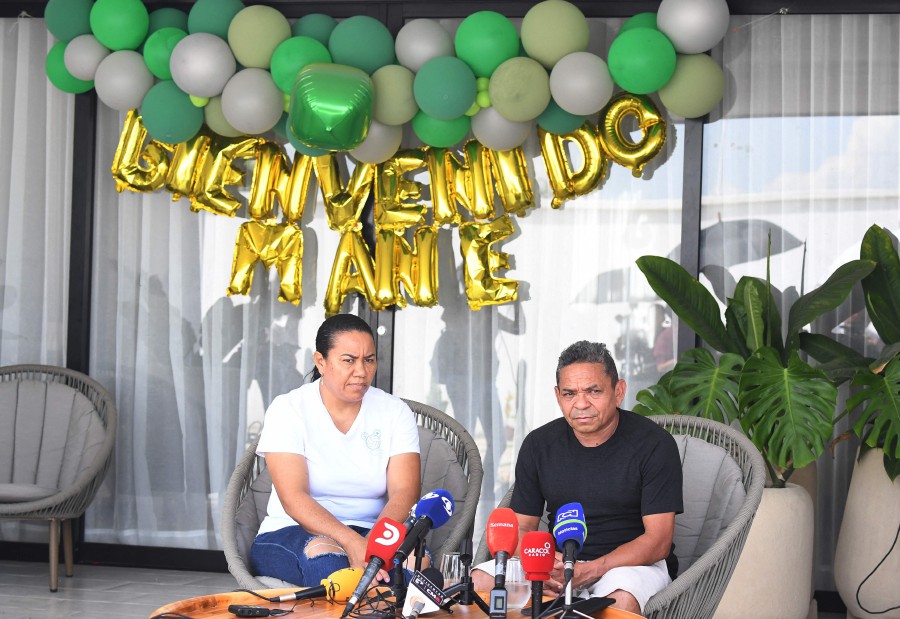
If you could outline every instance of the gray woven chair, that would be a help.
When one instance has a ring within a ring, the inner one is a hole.
[[[671,584],[649,600],[644,610],[645,616],[652,619],[706,619],[713,616],[736,565],[761,498],[765,480],[765,465],[757,449],[741,432],[719,422],[689,416],[667,415],[648,418],[665,428],[675,436],[682,460],[684,501],[685,512],[676,516],[675,553],[679,560],[679,574]],[[483,539],[474,558],[476,563],[487,561],[491,556]],[[497,507],[509,507],[512,495],[511,487]],[[547,514],[540,525],[546,530]]]
[[[73,575],[73,555],[71,519],[81,516],[95,495],[109,467],[116,433],[117,415],[114,401],[107,391],[95,381],[81,373],[58,367],[38,365],[14,365],[0,368],[0,520],[49,520],[50,590],[55,592],[58,586],[59,528],[62,523],[65,567],[67,577]]]
[[[464,538],[471,538],[474,520],[483,478],[482,460],[473,439],[463,426],[444,413],[432,407],[410,400],[405,400],[415,414],[419,428],[422,492],[442,488],[451,493],[455,503],[455,513],[447,524],[429,533],[427,543],[437,565],[444,553],[458,550]],[[271,489],[271,481],[263,459],[256,455],[256,441],[244,453],[229,481],[223,506],[222,527],[223,546],[229,570],[242,588],[253,589],[274,588],[294,585],[269,577],[252,575],[248,568],[249,549],[265,514]]]

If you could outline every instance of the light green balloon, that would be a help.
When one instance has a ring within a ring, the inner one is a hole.
[[[94,81],[89,81],[81,80],[73,76],[66,67],[64,61],[65,49],[68,43],[62,40],[56,43],[48,53],[45,62],[45,70],[50,81],[56,88],[68,93],[77,94],[86,92],[94,88]]]
[[[677,55],[675,70],[671,79],[658,92],[660,100],[668,111],[684,118],[696,118],[706,115],[718,105],[724,93],[724,74],[717,62],[706,54],[695,54],[693,55]]]
[[[173,27],[163,27],[149,36],[145,42],[143,49],[143,55],[145,63],[154,76],[160,79],[166,80],[173,79],[170,67],[170,60],[173,50],[177,43],[187,36],[187,32]]]
[[[645,12],[634,15],[623,23],[619,30],[619,33],[625,32],[633,28],[646,27],[654,29],[657,29],[657,15],[653,12]]]
[[[316,39],[306,36],[294,36],[282,42],[275,50],[271,59],[271,71],[273,79],[281,91],[289,94],[292,90],[294,81],[301,70],[309,64],[318,63],[327,63],[332,61],[331,55],[326,47]]]
[[[394,126],[405,124],[415,116],[419,109],[414,96],[414,74],[404,66],[398,65],[387,65],[372,73],[372,78],[374,89],[373,118],[382,124]]]
[[[557,61],[570,53],[587,50],[589,35],[589,27],[584,15],[578,7],[565,0],[545,0],[530,8],[523,19],[521,27],[521,39],[523,47],[529,57],[539,62],[548,69],[553,67]]]
[[[215,133],[224,137],[237,137],[244,134],[235,128],[225,119],[222,109],[221,96],[211,97],[203,109],[204,111],[204,119],[207,126]]]
[[[245,67],[269,69],[274,51],[281,43],[291,37],[291,27],[286,17],[274,8],[263,5],[254,5],[243,9],[235,15],[229,26],[227,40],[237,61]]]
[[[542,65],[535,60],[528,58],[518,57],[509,60],[500,65],[492,75],[488,91],[492,105],[500,115],[510,121],[523,122],[535,119],[546,109],[551,99],[549,75]]]

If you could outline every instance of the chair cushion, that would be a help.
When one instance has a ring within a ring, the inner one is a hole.
[[[58,493],[60,489],[53,487],[46,487],[30,484],[18,484],[0,483],[0,503],[16,503],[40,500]]]
[[[242,557],[249,558],[249,550],[263,520],[267,513],[267,505],[271,492],[272,484],[270,475],[267,469],[263,469],[250,485],[250,490],[241,502],[236,512],[235,519],[238,551]]]
[[[457,522],[462,518],[465,505],[465,498],[468,491],[468,481],[452,447],[445,439],[436,437],[432,431],[419,426],[422,492],[440,489],[448,491],[454,499],[454,514],[449,521],[441,527],[430,532],[425,541],[432,552],[438,550],[454,530]]]
[[[681,457],[683,473],[683,494],[684,512],[675,517],[675,553],[679,560],[679,573],[683,572],[715,542],[721,533],[736,516],[745,498],[741,469],[732,457],[723,449],[700,439],[685,435],[675,435]]]

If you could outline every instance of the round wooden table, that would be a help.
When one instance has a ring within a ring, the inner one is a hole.
[[[294,602],[271,603],[249,593],[237,591],[197,597],[168,604],[154,611],[150,618],[167,613],[176,613],[196,619],[229,618],[233,619],[237,616],[227,611],[230,604],[257,605],[272,609],[278,608],[287,610],[294,606]],[[297,602],[294,613],[284,616],[290,619],[339,619],[345,605],[330,603],[323,598]],[[423,615],[423,619],[482,619],[486,615],[475,605],[469,606],[453,605],[452,614],[444,611]],[[641,616],[625,611],[607,607],[594,615],[595,619],[634,619]],[[275,597],[292,593],[298,589],[274,589],[258,591],[262,596]],[[525,619],[517,610],[511,610],[508,615],[509,619]],[[485,600],[489,597],[488,592],[481,592],[480,596]]]

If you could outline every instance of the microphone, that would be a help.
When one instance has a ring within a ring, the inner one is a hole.
[[[522,536],[521,547],[521,562],[527,580],[532,581],[532,617],[536,618],[542,613],[543,597],[543,581],[548,580],[554,564],[555,557],[554,548],[554,537],[547,531],[531,531]]]
[[[446,597],[443,593],[444,578],[440,571],[432,567],[428,567],[419,572],[415,572],[410,582],[401,615],[407,619],[416,619],[420,614],[437,611],[446,603]]]
[[[586,537],[587,529],[582,504],[574,502],[563,505],[557,512],[553,529],[553,533],[557,545],[563,553],[564,575],[567,584],[574,575],[574,567],[576,556],[581,549]]]
[[[399,564],[403,563],[409,555],[430,530],[438,528],[447,522],[454,513],[454,501],[448,490],[438,489],[424,495],[413,508],[414,523],[394,555],[394,561]]]
[[[343,602],[348,598],[349,592],[356,586],[360,579],[362,571],[357,568],[345,568],[336,571],[320,581],[321,585],[311,587],[288,594],[276,597],[273,601],[278,602],[284,602],[321,597],[327,597],[330,601]]]
[[[403,525],[389,518],[381,518],[373,527],[369,533],[366,554],[369,558],[369,562],[362,574],[357,585],[352,594],[348,599],[345,609],[341,617],[346,617],[365,593],[380,569],[392,558],[404,539],[405,533]]]
[[[506,565],[508,557],[514,553],[518,543],[518,521],[512,509],[508,508],[497,508],[490,514],[487,524],[486,537],[489,550],[495,557],[495,583],[490,595],[490,615],[493,619],[506,617],[507,603],[507,592],[505,588]]]

